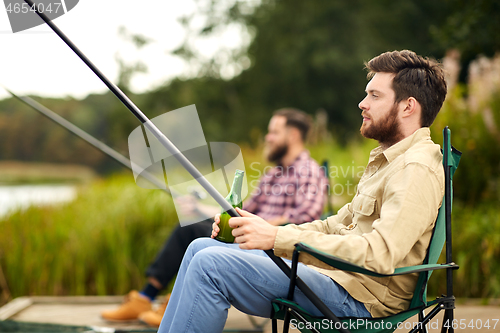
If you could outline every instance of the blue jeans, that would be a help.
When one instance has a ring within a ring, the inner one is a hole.
[[[271,314],[271,301],[276,298],[288,296],[289,279],[262,250],[240,250],[237,244],[227,244],[208,238],[198,238],[191,243],[184,256],[171,297],[158,332],[162,333],[201,332],[222,332],[227,318],[227,312],[231,305],[247,314],[269,318]],[[298,275],[338,317],[372,317],[363,304],[355,300],[340,286],[330,278],[300,263],[298,267]],[[296,289],[294,299],[301,306],[314,315],[322,315],[300,290]]]

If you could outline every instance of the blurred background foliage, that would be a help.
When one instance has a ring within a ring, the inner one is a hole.
[[[272,111],[285,106],[297,107],[315,116],[315,128],[310,147],[313,156],[320,161],[326,157],[334,167],[343,168],[344,173],[331,176],[334,184],[357,183],[357,175],[346,170],[367,164],[368,152],[375,145],[359,136],[360,112],[357,105],[364,96],[366,76],[362,63],[385,51],[397,49],[411,49],[419,54],[442,60],[448,72],[449,95],[432,129],[434,141],[441,143],[441,130],[446,124],[452,129],[452,143],[464,154],[455,178],[454,231],[455,260],[462,266],[457,273],[456,295],[466,297],[500,297],[500,219],[498,210],[500,192],[500,2],[492,0],[468,1],[464,0],[340,1],[263,0],[259,2],[241,1],[199,1],[199,18],[185,17],[180,20],[189,32],[185,41],[174,53],[197,66],[194,74],[174,79],[148,92],[136,94],[129,90],[131,77],[147,70],[147,64],[126,65],[118,55],[115,60],[120,64],[119,85],[149,118],[187,105],[196,104],[207,141],[224,141],[240,143],[246,162],[261,161],[262,140]],[[30,294],[103,294],[124,293],[143,282],[142,272],[177,221],[168,199],[159,198],[163,195],[137,188],[131,179],[116,176],[84,187],[77,201],[62,207],[37,209],[17,213],[0,222],[0,264],[15,296]],[[16,100],[10,98],[0,101],[0,160],[9,160],[84,164],[104,175],[116,173],[121,166]],[[111,93],[90,95],[80,100],[71,97],[56,99],[33,96],[41,103],[127,156],[127,136],[138,125],[137,121]],[[212,59],[204,59],[192,46],[191,39],[209,36],[230,25],[239,25],[249,41],[239,49],[221,53]],[[139,47],[149,42],[146,36],[134,36],[124,30],[120,34]],[[346,191],[332,197],[337,209],[351,197]],[[428,290],[432,293],[444,292],[442,284],[436,277]]]

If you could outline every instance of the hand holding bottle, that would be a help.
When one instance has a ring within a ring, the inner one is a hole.
[[[235,238],[235,243],[239,243],[241,249],[255,249],[268,250],[273,248],[278,229],[278,227],[270,224],[266,221],[258,216],[236,207],[236,210],[242,217],[233,217],[229,219],[229,225],[232,229],[232,234]],[[220,214],[217,214],[214,219],[212,234],[212,238],[216,237],[219,231]]]

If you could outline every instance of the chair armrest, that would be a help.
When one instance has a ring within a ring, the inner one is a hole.
[[[321,261],[333,267],[341,270],[359,273],[376,277],[385,277],[430,271],[449,268],[458,269],[459,266],[454,263],[446,264],[427,264],[397,268],[396,268],[392,274],[386,274],[378,273],[372,270],[367,269],[361,266],[353,264],[343,259],[339,258],[318,250],[302,242],[295,244],[295,250],[299,252],[304,252],[309,254]]]

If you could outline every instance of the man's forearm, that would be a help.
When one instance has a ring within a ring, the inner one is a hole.
[[[280,216],[280,217],[266,221],[272,225],[279,226],[284,224],[288,222],[287,218],[283,216]]]

